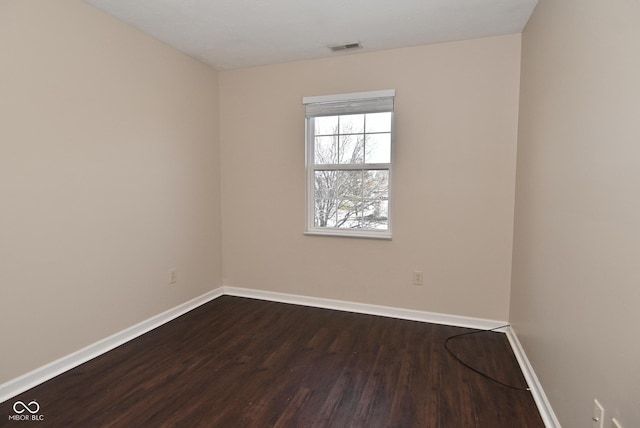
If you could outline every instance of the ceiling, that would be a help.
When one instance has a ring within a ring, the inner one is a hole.
[[[223,70],[348,54],[518,33],[522,32],[538,0],[133,0],[82,0],[219,70]],[[345,44],[360,41],[362,48],[334,53],[327,48],[331,45]]]

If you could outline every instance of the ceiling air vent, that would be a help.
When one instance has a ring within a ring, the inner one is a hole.
[[[329,48],[332,52],[336,52],[348,50],[357,49],[362,47],[360,43],[361,42],[351,42],[353,43],[349,43],[338,45],[329,46]]]

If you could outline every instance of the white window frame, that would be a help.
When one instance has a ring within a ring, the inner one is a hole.
[[[305,130],[306,204],[306,235],[317,235],[382,239],[390,240],[392,236],[392,173],[395,131],[394,126],[395,89],[387,90],[352,93],[321,96],[303,97],[303,103],[305,107]],[[373,164],[340,164],[333,167],[337,170],[368,170],[375,169],[388,171],[388,206],[387,229],[356,229],[321,227],[315,226],[315,170],[327,169],[327,165],[322,165],[320,169],[314,162],[314,155],[315,141],[314,118],[320,116],[335,116],[345,114],[374,113],[377,112],[391,112],[391,130],[390,134],[391,148],[389,163]]]

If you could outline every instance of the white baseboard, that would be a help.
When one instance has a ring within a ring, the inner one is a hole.
[[[108,337],[23,375],[0,385],[0,403],[9,399],[58,375],[82,364],[156,328],[222,295],[222,289],[218,288],[168,310]]]
[[[375,305],[252,289],[233,287],[221,287],[204,294],[86,347],[12,380],[0,385],[0,403],[111,350],[164,324],[206,303],[223,295],[228,295],[314,307],[424,322],[485,330],[497,328],[509,323],[501,321]],[[558,421],[527,357],[512,327],[496,330],[506,334],[544,422],[547,428],[561,428]]]
[[[506,334],[522,372],[526,380],[544,423],[546,428],[562,428],[539,381],[513,328],[509,327],[506,331]]]
[[[422,311],[344,301],[275,292],[224,286],[223,290],[224,294],[241,297],[245,297],[291,304],[337,310],[409,320],[477,329],[492,329],[509,324],[505,321],[501,321]]]

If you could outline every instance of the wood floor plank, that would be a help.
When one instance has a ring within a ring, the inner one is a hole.
[[[443,348],[447,337],[469,331],[461,328],[227,296],[223,296],[188,313],[167,324],[32,389],[0,405],[0,427],[30,426],[49,427],[314,427],[538,428],[544,426],[530,392],[513,390],[485,378],[461,365]],[[500,333],[485,332],[452,339],[449,343],[453,352],[470,365],[510,385],[527,386],[506,338]],[[7,418],[14,413],[11,405],[17,401],[37,401],[45,421],[19,422]]]

